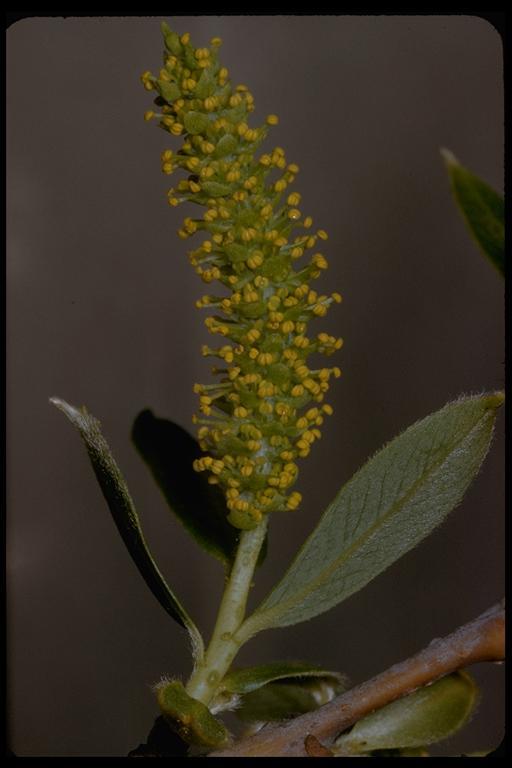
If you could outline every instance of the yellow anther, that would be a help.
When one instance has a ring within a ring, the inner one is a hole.
[[[287,201],[288,205],[292,206],[296,206],[300,203],[301,197],[301,195],[297,192],[293,192],[295,193],[292,193],[288,196]]]
[[[241,406],[239,406],[234,409],[234,416],[237,418],[246,418],[248,415],[248,411],[245,407]]]
[[[251,343],[257,340],[261,336],[261,332],[258,329],[254,328],[248,332],[247,337],[247,338]]]
[[[211,466],[211,470],[214,474],[218,475],[221,474],[224,469],[224,465],[223,461],[219,460],[214,460]]]
[[[333,410],[332,406],[328,404],[324,404],[323,406],[322,404],[322,411],[328,415],[332,415],[334,411]]]
[[[247,266],[252,269],[258,268],[263,262],[264,258],[262,252],[254,252],[247,261]]]
[[[204,101],[204,106],[207,111],[211,111],[215,110],[218,106],[218,101],[216,97],[212,96],[213,97],[207,97]]]
[[[183,125],[179,123],[175,123],[171,126],[170,130],[172,134],[177,136],[182,134],[183,130]]]
[[[289,497],[287,501],[287,505],[286,505],[289,510],[293,510],[297,508],[302,500],[301,494],[297,492],[293,492]]]
[[[283,333],[287,334],[293,331],[295,326],[293,321],[287,320],[289,321],[284,321],[281,325],[281,329]]]
[[[292,389],[290,394],[294,397],[299,397],[303,395],[305,390],[303,386],[299,384],[296,384]]]
[[[301,215],[301,211],[295,208],[292,208],[288,213],[288,217],[293,220],[296,220],[300,219]]]
[[[279,119],[277,115],[273,114],[271,114],[267,116],[266,121],[268,125],[276,125],[279,123]]]
[[[312,258],[312,264],[319,268],[320,269],[327,269],[328,267],[328,263],[324,256],[320,253],[316,253]]]
[[[273,355],[270,353],[262,352],[258,354],[257,361],[260,365],[270,365],[273,361]]]
[[[149,110],[144,113],[144,120],[146,121],[150,121],[155,115],[154,111],[150,110]]]

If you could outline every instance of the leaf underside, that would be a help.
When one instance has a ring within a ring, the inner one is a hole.
[[[496,410],[503,402],[503,394],[497,393],[492,395],[462,398],[413,425],[382,449],[343,487],[297,555],[283,578],[238,632],[245,640],[263,629],[294,624],[311,618],[333,607],[360,589],[433,531],[459,502],[478,470],[488,450],[492,436]]]

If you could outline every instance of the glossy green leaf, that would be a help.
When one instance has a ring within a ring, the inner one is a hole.
[[[168,614],[189,632],[192,644],[195,658],[200,659],[203,655],[203,641],[196,626],[164,579],[149,550],[144,538],[137,512],[124,479],[101,432],[100,422],[83,407],[79,409],[58,398],[51,398],[50,402],[62,411],[79,431],[84,442],[94,471],[117,528],[130,554],[150,589]]]
[[[465,672],[459,671],[387,705],[359,721],[350,731],[339,738],[336,743],[337,754],[347,755],[364,753],[376,750],[423,747],[425,745],[436,743],[454,734],[466,724],[475,708],[478,698],[478,690],[472,678]]]
[[[205,550],[222,561],[229,568],[235,555],[239,531],[227,522],[228,511],[226,507],[224,495],[219,488],[208,483],[204,473],[197,473],[192,466],[194,461],[204,455],[195,439],[184,429],[168,420],[155,417],[150,410],[144,410],[137,416],[132,429],[132,439],[138,451],[153,475],[171,509],[186,529]]]
[[[360,589],[428,535],[460,501],[470,483],[477,473],[490,445],[497,409],[503,403],[503,393],[461,398],[413,425],[374,456],[342,489],[323,515],[317,527],[306,541],[282,579],[237,633],[242,642],[263,629],[294,624],[311,618],[331,608]]]
[[[183,740],[190,744],[212,749],[223,747],[229,742],[229,734],[222,722],[213,715],[205,704],[189,696],[181,682],[176,681],[165,681],[157,686],[157,697],[160,708],[168,722]]]
[[[504,233],[504,198],[479,178],[461,165],[449,150],[441,150],[450,177],[452,189],[455,199],[465,219],[471,233],[483,252],[489,259],[498,271],[504,276],[505,268]]]

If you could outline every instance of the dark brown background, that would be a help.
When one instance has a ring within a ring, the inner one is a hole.
[[[47,403],[51,394],[85,405],[99,418],[142,514],[146,535],[166,575],[202,628],[210,629],[222,585],[221,567],[198,550],[172,518],[128,439],[132,420],[144,406],[189,428],[196,401],[191,384],[208,376],[199,349],[206,335],[193,301],[205,291],[186,260],[186,245],[174,235],[183,214],[166,206],[167,179],[159,173],[159,153],[174,142],[141,119],[151,100],[138,81],[141,71],[159,68],[161,57],[160,18],[31,19],[16,24],[8,30],[8,482],[9,702],[12,748],[20,755],[123,755],[145,737],[157,712],[150,686],[163,673],[185,676],[189,670],[187,639],[148,592],[120,541],[89,467],[80,440],[61,414]],[[344,375],[331,390],[335,412],[299,478],[305,501],[299,512],[274,519],[267,564],[258,576],[254,600],[264,596],[342,483],[378,448],[402,429],[458,395],[503,386],[503,285],[471,241],[451,198],[438,147],[446,146],[494,187],[502,189],[503,139],[501,39],[488,23],[475,17],[222,17],[170,18],[177,32],[190,31],[195,45],[205,45],[214,34],[224,38],[222,57],[236,82],[246,82],[255,95],[257,119],[276,111],[282,120],[272,136],[301,167],[297,188],[303,195],[302,209],[331,234],[325,252],[332,264],[322,287],[343,292],[345,302],[330,313],[326,326],[347,339],[339,359]],[[489,607],[503,592],[503,419],[500,415],[496,441],[480,477],[442,529],[346,603],[307,624],[261,634],[244,649],[239,660],[247,664],[277,658],[302,658],[347,672],[356,684]],[[503,669],[490,665],[473,670],[484,691],[480,710],[464,734],[441,750],[444,754],[496,745],[502,737]]]

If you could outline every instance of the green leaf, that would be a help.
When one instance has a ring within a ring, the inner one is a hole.
[[[230,673],[225,677],[212,705],[214,711],[235,708],[237,716],[244,721],[265,721],[280,720],[313,710],[326,703],[346,688],[346,680],[344,676],[304,662],[277,662],[256,667],[241,669]]]
[[[483,252],[503,277],[505,270],[504,235],[504,198],[479,178],[461,165],[450,151],[442,148],[441,153],[445,161],[450,178],[454,197],[465,219],[471,233]]]
[[[189,633],[193,649],[195,659],[200,660],[203,656],[203,642],[198,629],[166,582],[152,556],[144,539],[139,518],[125,481],[101,432],[100,422],[88,412],[85,407],[78,409],[56,397],[50,399],[51,403],[61,410],[79,431],[84,442],[94,471],[117,528],[130,554],[147,584],[164,609]]]
[[[501,392],[488,395],[461,398],[413,425],[374,456],[342,489],[323,515],[317,527],[306,541],[282,579],[237,633],[242,643],[262,629],[294,624],[311,618],[333,607],[360,589],[428,535],[460,501],[479,468],[489,448],[497,409],[505,399]]]
[[[478,698],[478,688],[467,672],[459,671],[387,705],[359,721],[350,731],[339,738],[336,743],[336,753],[344,755],[358,754],[377,750],[420,747],[438,742],[454,734],[466,724],[475,708]]]
[[[239,719],[245,722],[268,722],[285,720],[315,710],[332,699],[332,687],[321,679],[305,679],[294,682],[286,680],[269,684],[250,693],[243,697],[239,706],[235,709],[235,713]]]
[[[167,721],[183,740],[188,743],[212,749],[224,746],[229,742],[229,734],[222,722],[213,716],[205,704],[189,696],[181,682],[174,679],[174,681],[165,681],[157,686],[158,703]]]
[[[321,679],[328,683],[339,691],[345,688],[345,677],[339,673],[328,671],[311,663],[297,662],[277,662],[236,670],[225,676],[222,682],[222,688],[232,693],[244,695],[273,682],[287,680],[294,680],[306,678]]]
[[[239,531],[227,522],[228,511],[223,493],[218,487],[209,484],[204,474],[197,473],[193,468],[193,462],[204,455],[195,439],[184,429],[168,420],[155,417],[150,410],[144,410],[137,416],[132,429],[132,439],[138,451],[153,475],[171,509],[180,521],[201,547],[220,560],[228,567],[232,564],[236,550]]]

